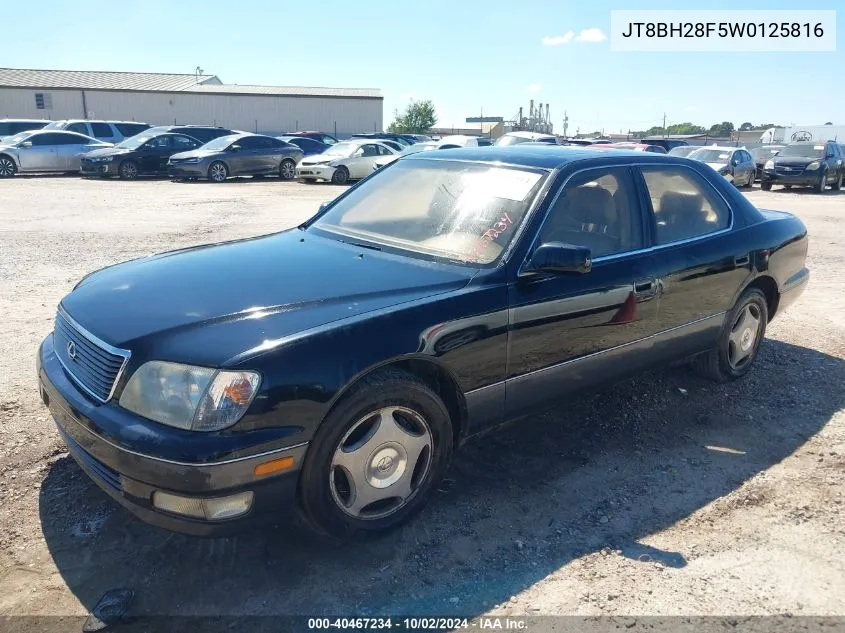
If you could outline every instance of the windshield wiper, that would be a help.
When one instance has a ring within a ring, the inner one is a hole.
[[[344,241],[346,240],[340,240],[347,244],[358,247],[365,248],[377,251],[383,250],[379,247],[374,245],[354,242]]]

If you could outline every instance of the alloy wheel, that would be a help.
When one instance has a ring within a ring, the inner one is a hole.
[[[14,163],[10,158],[6,157],[0,157],[0,177],[10,177],[14,175],[16,171],[16,167]]]
[[[296,171],[295,165],[293,161],[289,160],[283,160],[280,166],[280,177],[285,180],[290,180],[294,179]]]
[[[757,305],[749,303],[742,310],[738,316],[731,330],[728,346],[728,361],[733,369],[739,369],[752,359],[757,346],[762,318],[760,311]]]
[[[228,171],[226,167],[223,163],[219,162],[214,162],[211,166],[209,170],[209,177],[212,181],[217,182],[221,182],[225,181],[228,175]]]
[[[358,519],[377,519],[391,515],[403,508],[414,496],[427,475],[431,462],[433,446],[432,433],[426,420],[414,410],[399,406],[386,406],[368,414],[356,422],[343,437],[334,453],[330,467],[330,487],[333,500],[344,513]]]

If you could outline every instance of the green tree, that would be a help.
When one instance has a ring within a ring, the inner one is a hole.
[[[411,101],[404,112],[401,116],[397,110],[394,114],[395,118],[388,128],[388,132],[399,133],[425,134],[434,126],[437,121],[434,105],[430,100],[423,101]]]
[[[722,137],[726,137],[730,136],[735,129],[734,124],[730,122],[725,121],[725,122],[715,124],[711,126],[707,133],[711,136]]]
[[[755,129],[755,127],[752,123],[748,122],[745,122],[740,125],[739,130],[740,131],[749,131]]]

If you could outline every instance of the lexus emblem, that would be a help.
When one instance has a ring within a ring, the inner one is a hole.
[[[379,472],[385,472],[389,470],[393,465],[394,461],[393,457],[389,456],[384,456],[377,462],[376,467]]]
[[[67,342],[66,350],[68,355],[71,360],[75,360],[76,358],[77,352],[75,343],[72,341]]]

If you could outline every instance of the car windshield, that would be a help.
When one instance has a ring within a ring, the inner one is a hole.
[[[817,158],[823,158],[825,153],[825,148],[823,144],[814,145],[812,144],[798,144],[794,145],[788,145],[779,151],[778,157],[794,157]]]
[[[238,139],[238,135],[229,135],[216,138],[203,145],[200,149],[207,150],[212,150],[214,151],[226,149],[229,145]]]
[[[688,158],[708,163],[717,163],[726,164],[730,159],[731,151],[719,149],[699,149],[689,154]]]
[[[139,147],[156,136],[152,135],[144,134],[140,134],[124,140],[115,147],[126,149],[135,149]]]
[[[327,157],[331,156],[343,158],[351,156],[361,145],[357,143],[339,142],[326,149],[322,155]]]
[[[670,155],[677,156],[687,156],[699,148],[694,147],[684,146],[679,146],[672,149],[668,152]]]
[[[495,143],[495,145],[502,146],[506,146],[518,144],[532,141],[534,139],[518,136],[508,135],[504,135],[498,139]]]
[[[751,155],[756,159],[767,158],[777,154],[781,151],[782,148],[778,146],[779,147],[760,147],[750,150]]]
[[[330,232],[343,241],[363,241],[474,265],[489,265],[497,260],[513,238],[545,177],[545,172],[490,165],[426,159],[413,159],[399,162],[353,189],[310,226],[315,229]]]

